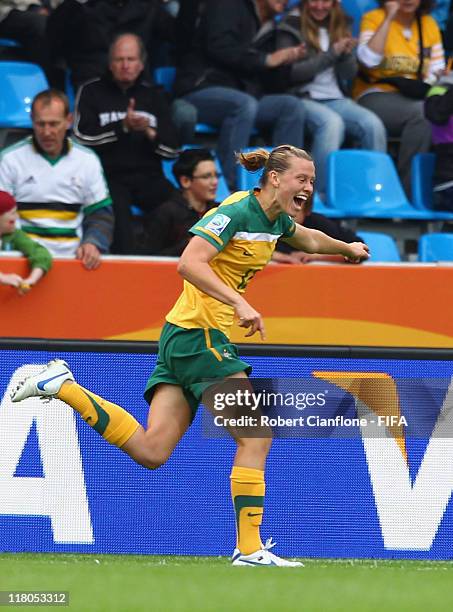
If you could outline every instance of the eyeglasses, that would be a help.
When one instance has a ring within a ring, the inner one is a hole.
[[[216,172],[217,173],[208,173],[200,175],[194,175],[191,177],[192,179],[209,180],[215,180],[219,179],[222,175],[221,174]]]

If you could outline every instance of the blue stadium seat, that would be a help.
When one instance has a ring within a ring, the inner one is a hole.
[[[352,32],[354,36],[358,36],[360,29],[360,25],[361,19],[363,14],[374,9],[379,8],[379,3],[375,0],[342,0],[341,5],[346,14],[350,16],[353,20]]]
[[[247,191],[254,188],[259,186],[259,182],[262,174],[262,170],[254,172],[247,171],[244,167],[239,164],[238,163],[236,173],[237,178],[236,181],[238,190],[243,191]]]
[[[409,220],[435,220],[435,214],[430,211],[424,211],[415,209],[408,200],[401,185],[394,163],[389,155],[381,152],[357,150],[339,150],[330,154],[328,160],[327,201],[328,205],[342,212],[342,216],[354,218],[368,217],[373,218],[395,218]]]
[[[154,82],[158,85],[162,86],[168,93],[172,93],[172,90],[176,74],[176,68],[172,66],[162,66],[154,69],[153,76]]]
[[[32,127],[30,114],[32,101],[35,95],[49,87],[47,80],[43,71],[38,65],[22,62],[2,61],[0,64],[0,128],[22,128],[26,129]]]
[[[421,236],[418,243],[418,258],[420,262],[453,261],[453,233],[430,233]]]
[[[153,76],[154,81],[157,85],[161,85],[168,93],[172,93],[172,90],[176,74],[176,68],[172,66],[162,66],[154,69]],[[195,130],[196,133],[201,134],[217,134],[217,129],[205,123],[197,123]]]
[[[316,191],[314,195],[313,208],[313,212],[323,215],[330,218],[342,218],[343,216],[342,212],[331,207],[327,205],[322,201],[317,192]]]
[[[453,212],[443,211],[433,211],[433,179],[436,157],[434,153],[419,153],[413,157],[411,167],[411,181],[412,199],[414,207],[420,210],[427,211],[431,211],[436,220],[453,220]]]
[[[357,230],[357,234],[363,239],[370,249],[370,259],[367,261],[376,262],[401,262],[401,256],[396,243],[393,237],[387,234],[379,232],[370,232]]]

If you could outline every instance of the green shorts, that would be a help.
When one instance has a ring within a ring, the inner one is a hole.
[[[209,386],[235,373],[243,371],[249,374],[253,368],[238,357],[237,349],[219,329],[185,329],[167,322],[162,330],[159,342],[159,351],[156,366],[147,382],[144,394],[145,400],[150,404],[157,384],[164,383],[177,385],[181,387],[191,409],[193,420],[204,392]]]

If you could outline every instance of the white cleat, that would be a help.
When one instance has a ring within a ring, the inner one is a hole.
[[[64,382],[69,380],[74,381],[74,377],[69,368],[66,362],[60,359],[54,359],[48,363],[40,373],[30,376],[19,383],[16,389],[11,396],[12,402],[19,402],[31,397],[36,397],[52,398],[57,394]]]
[[[274,546],[276,542],[272,542],[272,538],[269,538],[266,542],[262,549],[248,555],[244,555],[236,548],[232,557],[232,566],[268,566],[291,567],[303,567],[302,562],[289,561],[279,557],[269,550]]]

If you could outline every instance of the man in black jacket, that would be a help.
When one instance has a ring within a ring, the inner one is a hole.
[[[140,36],[150,57],[154,58],[155,51],[163,41],[172,41],[174,37],[175,21],[164,8],[162,0],[62,0],[48,18],[47,36],[54,61],[63,59],[70,70],[74,91],[87,80],[103,75],[108,65],[108,50],[113,39],[120,34],[130,32]]]
[[[254,127],[272,130],[272,145],[292,144],[298,147],[303,147],[304,117],[303,104],[294,96],[281,94],[281,84],[289,75],[288,65],[300,59],[304,53],[304,47],[298,46],[276,51],[273,42],[274,23],[273,17],[284,9],[286,3],[282,0],[209,0],[201,2],[199,23],[191,51],[186,53],[177,72],[175,94],[194,105],[198,112],[198,120],[219,127],[218,153],[229,188],[235,189],[235,152],[247,147]]]
[[[150,85],[143,78],[142,73],[146,59],[142,40],[134,34],[123,34],[115,39],[110,50],[110,74],[86,83],[80,88],[77,98],[74,125],[74,134],[83,145],[95,147],[102,161],[110,187],[116,220],[112,253],[132,254],[136,252],[133,223],[130,208],[132,204],[139,206],[148,213],[172,195],[175,187],[165,179],[160,158],[173,158],[178,156],[178,143],[176,131],[171,121],[169,104],[161,89]]]

